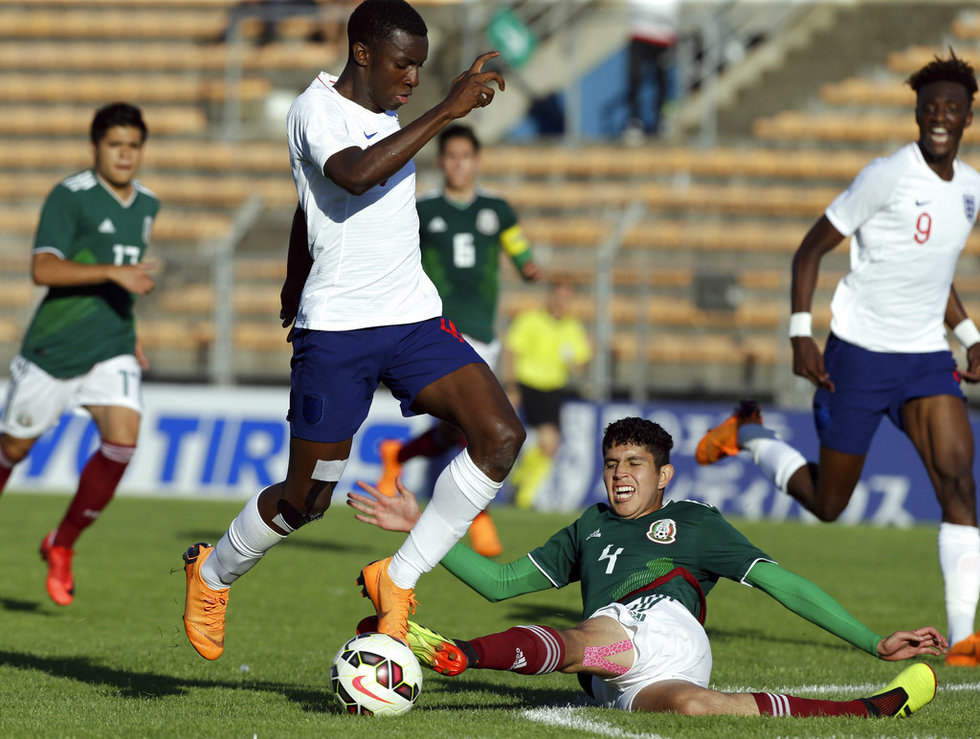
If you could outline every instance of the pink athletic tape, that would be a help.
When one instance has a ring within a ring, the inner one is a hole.
[[[619,675],[626,673],[630,668],[615,663],[607,659],[607,657],[629,651],[633,648],[632,640],[626,639],[621,642],[601,647],[585,646],[582,666],[587,667],[597,667]]]

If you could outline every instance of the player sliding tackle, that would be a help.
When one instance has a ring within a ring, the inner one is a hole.
[[[669,456],[674,441],[661,426],[642,418],[625,418],[608,425],[602,442],[603,478],[608,501],[591,507],[575,522],[554,534],[545,544],[512,563],[499,564],[458,543],[441,562],[452,573],[492,602],[580,581],[585,620],[573,628],[561,630],[543,625],[524,625],[470,640],[451,640],[410,621],[406,639],[421,662],[442,674],[455,675],[474,668],[541,674],[558,671],[577,674],[585,690],[602,704],[626,710],[704,715],[713,714],[801,716],[907,716],[928,703],[935,696],[937,681],[931,668],[923,663],[911,665],[880,691],[868,697],[847,701],[822,700],[767,693],[725,693],[708,688],[712,662],[710,646],[703,625],[706,614],[705,597],[721,576],[761,589],[793,612],[868,653],[889,661],[946,653],[946,639],[932,626],[882,636],[866,627],[816,584],[783,568],[730,525],[714,507],[691,501],[663,501],[664,492],[674,473]],[[359,512],[356,518],[388,530],[410,531],[420,514],[414,495],[399,482],[399,495],[387,498],[365,483],[358,483],[374,497],[351,492],[347,503]]]

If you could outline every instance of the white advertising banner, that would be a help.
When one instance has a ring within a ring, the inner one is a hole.
[[[288,456],[289,428],[285,419],[289,397],[289,387],[228,387],[152,384],[144,384],[145,408],[137,451],[119,487],[119,494],[246,497],[285,477]],[[9,490],[70,492],[75,489],[80,471],[99,443],[99,435],[86,411],[65,415],[38,440],[27,459],[16,467],[7,486]],[[433,423],[429,417],[402,418],[398,402],[383,388],[377,392],[368,419],[355,437],[351,455],[337,494],[345,494],[359,479],[374,483],[380,474],[378,443],[385,438],[406,439]],[[407,465],[404,476],[409,486],[421,484],[424,465]],[[0,381],[0,397],[5,397],[6,383]]]

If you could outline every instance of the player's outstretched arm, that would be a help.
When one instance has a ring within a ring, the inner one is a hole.
[[[755,564],[744,578],[748,583],[764,591],[785,607],[809,621],[870,654],[889,660],[907,659],[920,654],[945,654],[945,640],[934,628],[927,627],[913,631],[896,632],[885,638],[870,629],[851,614],[835,599],[814,583],[771,562],[762,561]]]
[[[355,519],[389,531],[409,532],[417,521],[421,514],[420,506],[414,494],[403,483],[399,477],[396,481],[396,493],[391,496],[383,495],[377,488],[363,481],[358,481],[357,485],[367,492],[369,496],[352,491],[348,493],[347,505],[357,511]]]
[[[909,631],[897,631],[882,639],[877,646],[877,653],[881,659],[891,661],[899,661],[926,654],[940,656],[946,654],[948,644],[944,636],[932,627],[924,627]]]
[[[441,564],[454,575],[487,599],[493,602],[553,587],[552,583],[538,570],[527,556],[504,565],[479,554],[458,542],[443,559]],[[374,487],[362,481],[357,483],[370,497],[353,491],[348,493],[347,504],[358,512],[355,516],[358,520],[392,531],[410,531],[421,514],[417,499],[399,478],[396,482],[397,493],[392,496],[383,495]]]

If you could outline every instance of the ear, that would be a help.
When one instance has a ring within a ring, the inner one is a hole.
[[[673,477],[675,472],[673,465],[668,463],[663,465],[660,469],[658,485],[658,490],[664,490]]]
[[[362,42],[356,42],[352,45],[351,54],[351,59],[358,67],[367,67],[370,57],[370,52],[367,46]]]
[[[965,128],[969,127],[972,123],[973,117],[973,112],[971,108],[968,112],[965,118],[964,127]]]

